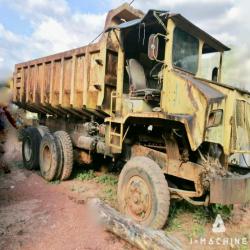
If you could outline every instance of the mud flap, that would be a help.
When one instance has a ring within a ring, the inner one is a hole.
[[[231,204],[236,204],[245,203],[249,201],[250,201],[250,174],[245,174],[247,175],[243,175],[228,177],[219,177],[213,178],[210,182],[210,203],[216,203],[228,205]]]

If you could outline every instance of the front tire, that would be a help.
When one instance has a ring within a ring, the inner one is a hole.
[[[121,212],[129,216],[134,220],[142,225],[151,227],[155,229],[161,229],[166,223],[169,211],[170,199],[170,195],[167,182],[163,173],[159,166],[152,160],[150,158],[138,156],[139,157],[134,157],[126,163],[119,176],[118,189],[118,202]]]

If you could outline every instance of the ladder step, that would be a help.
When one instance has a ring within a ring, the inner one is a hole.
[[[113,132],[110,132],[110,135],[121,137],[121,134]]]
[[[121,147],[117,145],[113,144],[110,144],[110,146],[114,148],[121,149]]]

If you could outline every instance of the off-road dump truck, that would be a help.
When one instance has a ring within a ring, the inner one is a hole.
[[[222,72],[223,54],[230,49],[179,14],[173,14],[166,11],[149,10],[146,15],[126,4],[108,13],[103,34],[96,43],[61,53],[22,63],[16,65],[13,79],[14,103],[21,108],[37,114],[39,119],[36,126],[26,128],[23,138],[23,164],[29,169],[40,167],[42,176],[49,181],[58,179],[65,180],[70,176],[73,164],[73,158],[78,158],[82,163],[90,164],[98,157],[109,159],[121,169],[118,185],[118,201],[120,210],[142,224],[156,228],[161,228],[167,219],[171,199],[183,199],[195,205],[207,205],[212,203],[227,204],[243,203],[250,200],[250,175],[246,156],[250,153],[250,93],[241,89],[222,84]],[[240,165],[236,157],[232,160],[231,156],[237,154],[245,159],[246,164]],[[207,58],[213,58],[213,65],[204,66]],[[209,77],[203,75],[207,70]]]

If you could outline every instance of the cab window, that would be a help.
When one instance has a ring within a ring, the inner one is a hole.
[[[173,65],[176,67],[180,68],[193,74],[197,74],[196,73],[198,69],[199,40],[186,32],[177,27],[176,27],[174,31],[173,42]]]

